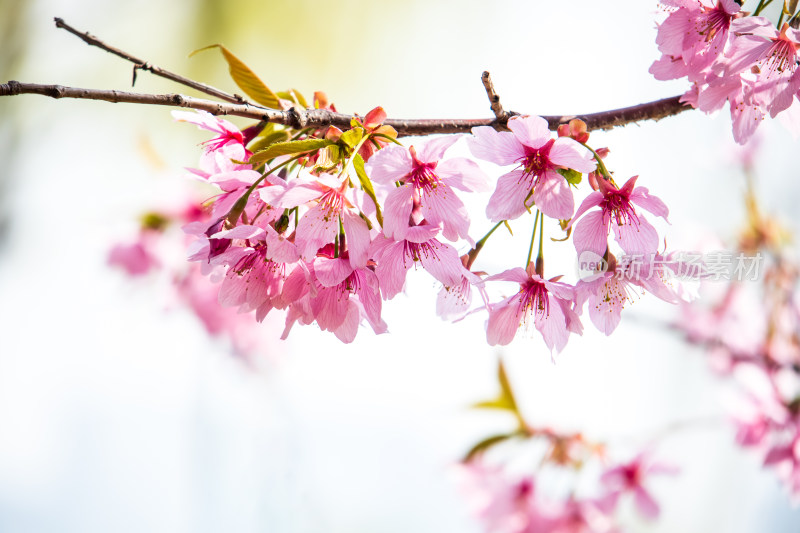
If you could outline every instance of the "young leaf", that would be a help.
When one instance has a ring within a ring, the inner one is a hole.
[[[565,178],[570,185],[577,186],[581,182],[582,178],[582,174],[576,170],[570,169],[557,169],[558,173],[565,177]]]
[[[505,371],[502,361],[499,361],[498,368],[498,380],[501,388],[500,395],[493,400],[480,402],[472,406],[475,408],[497,409],[510,411],[518,421],[520,429],[526,429],[526,424],[519,410],[512,390]]]
[[[517,435],[517,433],[511,433],[509,434],[498,434],[484,439],[479,442],[470,449],[463,460],[463,462],[468,462],[470,461],[493,446],[509,439]]]
[[[356,127],[344,132],[339,139],[346,144],[351,148],[355,148],[362,139],[364,132],[363,128],[360,127]]]
[[[268,108],[279,109],[280,103],[277,95],[264,84],[253,71],[224,46],[220,44],[215,44],[193,51],[190,55],[190,57],[200,52],[213,48],[219,48],[228,64],[230,74],[237,86],[256,102]]]
[[[278,131],[273,131],[266,135],[257,137],[252,144],[250,144],[249,148],[251,152],[260,152],[275,143],[288,141],[291,136],[288,130],[276,130]]]
[[[380,206],[375,193],[374,188],[364,168],[365,163],[361,155],[356,153],[353,158],[353,166],[355,169],[361,185],[365,192],[374,202],[376,209],[376,217],[380,225],[383,226],[383,220]]]
[[[286,91],[281,91],[275,94],[280,98],[286,100],[292,101],[296,104],[304,108],[308,108],[307,102],[303,96],[300,92],[294,89],[291,89]]]
[[[248,162],[255,166],[273,158],[284,155],[300,154],[308,152],[313,152],[334,143],[327,139],[307,139],[303,140],[280,142],[274,143],[264,150],[253,154]]]

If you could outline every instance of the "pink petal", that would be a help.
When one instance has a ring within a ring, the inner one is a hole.
[[[370,236],[370,231],[365,221],[357,215],[345,210],[342,214],[342,223],[347,242],[347,246],[350,262],[353,268],[357,268],[366,266],[368,258],[371,241]]]
[[[410,227],[407,232],[406,238],[405,240],[416,243],[423,243],[436,238],[438,236],[439,230],[438,226],[427,225],[419,226]]]
[[[378,259],[378,264],[375,272],[379,280],[382,294],[384,300],[391,299],[402,290],[405,280],[408,268],[410,268],[412,261],[407,261],[404,256],[403,249],[404,244],[401,242],[393,242],[383,248],[381,256]],[[376,239],[385,239],[380,236]]]
[[[341,341],[346,344],[351,343],[355,338],[357,334],[361,316],[360,311],[356,303],[352,301],[348,301],[348,305],[345,317],[340,326],[333,331],[335,336]]]
[[[442,234],[447,239],[454,242],[460,237],[467,239],[470,222],[467,209],[452,189],[446,183],[440,183],[438,187],[425,194],[421,198],[421,207],[427,221],[435,225],[442,224],[443,228]]]
[[[463,267],[456,249],[449,245],[433,239],[427,242],[429,248],[427,253],[420,253],[420,260],[422,267],[430,273],[435,278],[444,285],[448,287],[460,283]]]
[[[220,231],[210,236],[210,238],[242,239],[263,239],[265,236],[265,230],[259,227],[250,225],[240,225],[228,230]]]
[[[297,227],[295,242],[300,252],[301,256],[305,260],[311,260],[316,254],[319,249],[325,245],[332,242],[337,237],[339,219],[338,214],[333,210],[321,205],[317,205],[308,211],[300,220]]]
[[[385,184],[400,180],[404,176],[413,170],[412,160],[408,151],[405,147],[392,144],[381,149],[372,156],[366,166],[365,170],[372,181]]]
[[[599,257],[603,257],[607,248],[607,242],[609,227],[609,222],[604,217],[602,211],[594,211],[589,213],[576,224],[572,234],[574,246],[579,255],[584,252],[589,251],[595,254]]]
[[[638,511],[645,517],[649,519],[653,519],[657,518],[660,512],[659,506],[645,489],[641,487],[635,487],[635,501]]]
[[[314,272],[318,281],[325,287],[330,287],[338,285],[346,279],[353,271],[348,261],[341,258],[335,258],[331,259],[323,257],[318,257],[314,259]]]
[[[638,225],[635,221],[629,224],[617,225],[616,223],[612,223],[617,241],[625,252],[629,255],[640,256],[648,256],[657,252],[659,243],[659,237],[654,227],[640,214],[638,217]]]
[[[539,330],[542,335],[546,345],[551,351],[555,348],[556,352],[561,352],[567,344],[569,335],[566,326],[566,319],[561,308],[556,299],[553,295],[548,294],[549,308],[546,316],[537,313],[535,319],[535,327]]]
[[[504,220],[512,220],[517,218],[527,211],[524,202],[530,192],[532,184],[532,180],[524,175],[523,171],[518,170],[514,170],[502,176],[498,179],[496,188],[489,200],[486,210],[486,216],[493,222],[498,222]]]
[[[576,141],[568,137],[559,137],[554,143],[549,153],[549,158],[551,162],[557,165],[576,170],[583,173],[593,172],[597,166],[592,153]]]
[[[527,282],[530,278],[529,274],[522,267],[514,267],[516,268],[509,269],[502,272],[488,277],[484,280],[485,282],[492,281],[509,281],[516,282],[521,284]]]
[[[549,217],[563,220],[567,220],[572,217],[574,210],[574,201],[573,194],[565,178],[556,172],[548,170],[540,179],[535,188],[533,198],[536,205],[543,214]]]
[[[514,116],[508,122],[508,127],[516,137],[519,142],[531,148],[539,148],[545,144],[550,139],[551,133],[549,129],[547,121],[538,116],[530,115],[525,116]]]
[[[266,241],[268,248],[267,258],[278,263],[293,263],[299,260],[299,253],[295,244],[276,232],[271,226],[266,226]]]
[[[601,204],[604,198],[603,194],[598,191],[592,191],[583,201],[578,209],[573,216],[570,222],[569,226],[572,226],[587,210],[592,208]]]
[[[630,200],[655,215],[663,218],[667,220],[669,210],[664,202],[657,197],[649,194],[649,190],[644,187],[637,187],[630,196]]]
[[[291,208],[303,205],[321,196],[322,192],[316,183],[305,183],[291,186],[290,186],[277,198],[273,200],[272,205],[285,208]]]
[[[490,312],[487,324],[487,343],[492,346],[509,344],[513,339],[520,324],[520,318],[517,313],[518,309],[515,304],[516,300],[516,295],[500,303],[496,304]]]
[[[402,185],[404,186],[393,188],[389,193],[384,204],[384,220],[383,231],[389,237],[395,240],[399,240],[403,239],[409,226],[409,220],[413,207],[413,195],[414,191],[412,185]]]
[[[321,329],[332,331],[339,327],[345,319],[348,305],[348,297],[343,297],[342,291],[337,288],[321,288],[318,293],[317,296],[310,301],[312,312],[317,322]]]
[[[610,298],[604,298],[607,291],[620,290],[624,290],[612,277],[595,290],[599,291],[589,299],[589,311],[590,319],[597,329],[606,335],[610,335],[616,328],[621,320],[622,303],[625,301],[619,297],[614,295]]]
[[[492,162],[501,166],[505,166],[517,163],[525,154],[524,149],[512,132],[499,132],[488,126],[481,126],[472,129],[473,137],[467,139],[467,145],[474,157],[484,160]]]
[[[418,159],[423,162],[428,163],[433,163],[439,161],[443,156],[446,151],[450,147],[461,138],[461,135],[447,135],[445,136],[439,137],[426,142],[423,146],[417,148]]]
[[[449,185],[458,189],[469,192],[483,192],[491,190],[488,176],[483,172],[475,162],[464,158],[455,158],[442,161],[436,166],[436,174]]]

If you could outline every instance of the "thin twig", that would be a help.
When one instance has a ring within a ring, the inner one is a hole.
[[[59,85],[44,85],[10,81],[6,84],[0,84],[0,96],[27,94],[36,94],[59,98],[69,98],[98,100],[119,103],[132,103],[190,108],[207,111],[215,115],[232,115],[286,125],[298,129],[309,127],[320,128],[331,125],[348,130],[354,115],[348,115],[324,109],[307,109],[293,107],[286,111],[254,107],[248,104],[231,104],[210,101],[177,94],[167,94],[155,95],[112,90],[102,90],[67,87]],[[692,108],[681,104],[679,95],[626,108],[583,115],[544,116],[552,130],[574,118],[580,118],[586,123],[588,130],[608,129],[643,120],[656,120],[679,113]],[[469,133],[475,126],[490,126],[496,129],[505,129],[507,120],[494,119],[387,119],[384,124],[391,126],[402,136],[462,133]]]
[[[496,93],[489,71],[484,71],[481,78],[488,98],[490,102],[490,106],[498,121],[506,122],[509,114],[505,112],[500,101],[500,96]]]
[[[156,75],[186,86],[228,102],[238,104],[248,104],[258,108],[262,107],[247,101],[241,96],[228,93],[210,86],[190,79],[161,68],[119,49],[108,45],[88,32],[82,32],[67,24],[62,18],[54,18],[56,27],[63,29],[80,38],[90,46],[94,46],[133,63],[134,65],[132,86],[135,85],[137,70],[144,70]]]

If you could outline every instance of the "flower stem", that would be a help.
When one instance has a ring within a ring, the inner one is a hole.
[[[580,143],[585,147],[591,151],[598,164],[598,168],[601,174],[608,180],[613,181],[612,177],[603,162],[601,157],[597,153],[594,149],[583,143]]]
[[[535,222],[531,238],[528,255],[527,254],[527,259],[525,265],[526,270],[531,261],[534,243],[537,229],[539,221],[539,210],[537,209],[535,218]],[[540,245],[541,247],[541,240]]]
[[[489,230],[487,234],[483,236],[467,254],[468,257],[467,264],[464,266],[469,270],[483,247],[488,239],[493,233],[494,231],[506,222],[505,220],[499,222]]]
[[[227,215],[228,223],[233,226],[237,223],[245,208],[249,197],[256,187],[261,184],[268,175],[308,154],[304,153],[295,156],[285,161],[270,169],[266,169],[260,178],[251,185],[246,192],[234,205]]]
[[[539,246],[538,253],[535,266],[537,274],[541,277],[544,277],[543,271],[544,265],[543,249],[544,227],[544,215],[545,214],[541,213],[541,226],[539,232]]]

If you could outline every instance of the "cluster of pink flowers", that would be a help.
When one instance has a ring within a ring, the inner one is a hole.
[[[205,217],[204,211],[199,207],[200,199],[192,196],[184,206],[149,212],[141,218],[139,230],[135,238],[116,243],[109,252],[108,265],[119,268],[133,278],[146,279],[151,282],[157,281],[172,288],[164,302],[168,308],[187,308],[194,314],[209,335],[229,342],[233,352],[238,356],[248,360],[258,352],[263,352],[269,342],[269,335],[249,316],[238,314],[236,310],[220,306],[218,300],[219,285],[201,272],[200,264],[168,260],[169,251],[186,246],[186,238],[178,228],[183,225],[193,223]]]
[[[622,462],[614,463],[609,460],[608,444],[587,440],[581,433],[563,433],[547,427],[532,427],[518,409],[502,363],[499,372],[502,402],[493,401],[478,403],[476,407],[502,408],[514,414],[519,426],[512,432],[491,437],[475,445],[459,466],[457,471],[468,502],[488,533],[593,533],[616,532],[621,530],[617,510],[623,501],[630,500],[641,517],[653,521],[660,515],[660,508],[652,489],[652,479],[662,474],[677,474],[677,469],[673,466],[653,461],[650,449]],[[535,470],[522,465],[538,464]],[[521,465],[517,455],[525,456]]]
[[[767,262],[762,268],[757,282],[732,281],[728,284],[705,289],[718,289],[716,298],[710,297],[683,307],[676,328],[681,331],[689,343],[700,346],[708,352],[713,368],[722,375],[736,380],[743,386],[745,405],[738,407],[734,418],[738,428],[737,441],[744,447],[756,449],[763,456],[765,465],[775,469],[787,486],[796,501],[800,501],[800,288],[800,265],[786,248],[786,234],[775,221],[761,214],[752,195],[747,201],[749,223],[739,240],[739,249],[748,254],[762,253]]]
[[[792,107],[796,110],[800,107],[797,100],[800,89],[800,73],[797,68],[800,48],[800,32],[787,22],[798,23],[792,12],[789,19],[777,28],[766,17],[746,15],[735,0],[661,0],[668,15],[659,25],[656,43],[663,56],[653,64],[650,71],[658,80],[687,78],[693,85],[683,98],[687,103],[708,113],[718,110],[728,101],[733,122],[734,139],[740,143],[745,143],[767,115],[774,117]]]
[[[533,324],[550,350],[562,351],[571,333],[582,334],[581,314],[588,301],[591,321],[607,335],[619,324],[621,310],[635,290],[646,290],[667,301],[677,301],[676,293],[665,281],[667,271],[639,277],[623,275],[607,245],[611,232],[625,253],[657,256],[660,239],[642,210],[667,220],[668,208],[645,188],[636,186],[636,176],[619,188],[600,160],[609,150],[593,151],[585,144],[589,136],[580,120],[561,127],[554,139],[545,120],[531,115],[511,118],[508,132],[480,126],[465,140],[474,157],[509,169],[494,184],[472,159],[446,156],[449,149],[464,136],[437,137],[405,147],[394,139],[393,130],[381,125],[386,116],[379,107],[344,132],[336,128],[297,131],[259,124],[241,132],[230,123],[207,113],[174,112],[176,118],[217,134],[204,144],[200,168],[192,171],[198,178],[217,187],[220,193],[210,201],[208,216],[184,226],[193,239],[189,260],[200,263],[203,272],[221,280],[218,302],[263,320],[273,309],[286,310],[285,338],[295,324],[313,324],[350,343],[363,323],[379,334],[388,330],[381,316],[382,303],[402,292],[409,269],[423,269],[442,285],[436,311],[445,319],[460,319],[471,311],[472,295],[477,291],[488,314],[487,335],[488,344],[509,344],[521,327]],[[486,217],[500,226],[528,214],[534,209],[540,242],[544,237],[546,216],[559,222],[560,230],[573,231],[577,255],[592,253],[612,267],[574,285],[544,276],[542,252],[526,265],[492,275],[470,269],[489,234],[477,244],[470,235],[471,218],[461,197],[465,194],[492,191],[486,206]],[[493,303],[486,287],[496,281],[516,282],[518,289],[506,298]],[[594,190],[575,211],[574,192],[583,173]],[[278,132],[290,140],[265,145],[263,139]],[[247,148],[262,143],[255,155]]]

